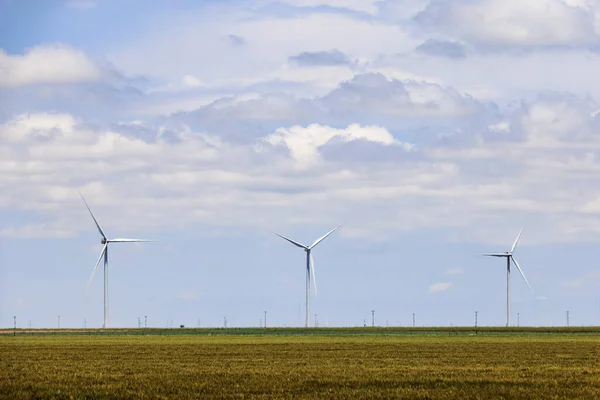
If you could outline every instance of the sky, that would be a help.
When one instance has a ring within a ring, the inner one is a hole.
[[[532,287],[532,292],[514,267],[511,272],[511,323],[535,326],[565,325],[568,310],[571,325],[600,325],[600,79],[600,2],[596,0],[251,0],[128,2],[109,0],[0,0],[0,327],[35,327],[102,327],[103,315],[103,267],[86,286],[102,248],[100,235],[78,192],[83,194],[108,237],[156,239],[153,243],[114,243],[109,246],[109,327],[137,327],[139,321],[153,327],[178,326],[260,326],[266,310],[268,326],[303,326],[305,315],[305,253],[274,234],[279,233],[307,245],[339,224],[343,226],[313,249],[318,293],[311,288],[311,324],[322,326],[360,326],[371,323],[373,309],[377,326],[411,326],[413,313],[418,326],[473,326],[477,310],[479,326],[506,324],[506,265],[503,259],[483,257],[481,253],[509,251],[520,229],[525,226],[514,255]]]

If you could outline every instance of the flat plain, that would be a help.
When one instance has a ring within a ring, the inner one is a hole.
[[[387,398],[433,399],[577,399],[600,398],[600,331],[596,329],[486,329],[421,329],[389,328],[319,329],[190,329],[72,330],[0,331],[0,398],[21,399],[39,398],[74,399],[93,398],[136,399],[140,398],[281,399],[291,398],[364,399]]]

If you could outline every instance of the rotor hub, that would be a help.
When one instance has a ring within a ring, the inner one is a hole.
[[[104,237],[101,241],[101,244],[105,245],[107,243],[107,239],[105,238]]]

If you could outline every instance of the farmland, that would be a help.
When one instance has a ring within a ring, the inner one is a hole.
[[[326,398],[330,399],[367,398],[482,398],[595,398],[600,391],[600,332],[590,328],[568,329],[473,329],[350,329],[157,329],[54,331],[0,331],[0,398],[199,398],[227,399],[250,398]]]

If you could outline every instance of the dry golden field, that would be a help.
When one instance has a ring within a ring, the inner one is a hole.
[[[107,334],[92,330],[33,333],[5,331],[0,334],[0,398],[13,399],[47,398],[66,399],[139,399],[143,398],[270,399],[304,398],[341,399],[407,398],[414,399],[600,399],[600,333],[592,331],[480,331],[477,336],[468,330],[411,331],[386,329],[248,330],[142,330],[114,330]]]

